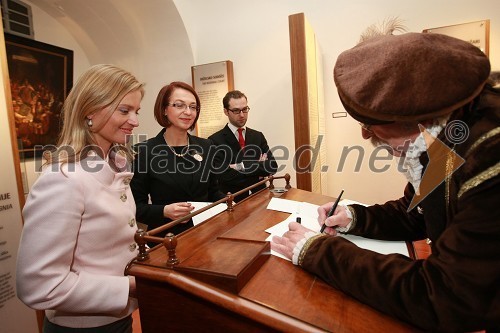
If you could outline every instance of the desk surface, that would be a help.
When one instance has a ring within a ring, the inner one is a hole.
[[[152,249],[149,259],[143,262],[132,262],[127,273],[137,276],[138,282],[139,303],[142,321],[143,309],[141,301],[141,281],[151,280],[164,284],[165,288],[174,287],[238,315],[249,318],[272,329],[280,331],[323,331],[346,332],[404,332],[417,330],[406,324],[379,312],[368,306],[357,301],[286,260],[273,256],[269,258],[237,295],[227,292],[198,281],[166,267],[167,253],[163,247]],[[265,209],[273,195],[268,190],[264,190],[237,205],[233,212],[223,212],[178,236],[177,257],[181,260],[186,259],[200,246],[214,241],[219,236],[248,240],[264,240],[269,236],[264,230],[287,218],[289,214]],[[280,194],[279,198],[308,202],[320,205],[333,200],[334,198],[296,189],[290,189],[287,193]]]

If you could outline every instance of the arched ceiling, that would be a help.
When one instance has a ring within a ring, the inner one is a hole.
[[[82,47],[91,63],[99,63],[110,59],[118,63],[134,61],[129,59],[136,57],[140,59],[144,56],[144,48],[155,48],[155,45],[170,39],[178,41],[185,40],[180,46],[190,48],[189,42],[184,25],[172,0],[149,0],[145,1],[129,0],[87,0],[83,1],[67,0],[36,0],[36,5],[63,25]],[[155,42],[152,36],[163,37]]]
[[[180,81],[191,82],[191,67],[194,63],[192,48],[182,19],[172,0],[26,0],[48,15],[63,26],[80,47],[90,65],[102,63],[111,63],[130,71],[146,84],[146,94],[140,106],[148,114],[152,112],[156,96],[161,87],[172,81]],[[141,133],[151,136],[157,133],[158,125],[152,115],[141,118]],[[75,72],[75,78],[86,68],[80,68],[80,72]],[[57,40],[51,39],[51,43],[58,45]],[[38,21],[38,25],[44,21]]]

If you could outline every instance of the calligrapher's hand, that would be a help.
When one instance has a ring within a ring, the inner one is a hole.
[[[318,210],[318,221],[321,227],[325,222],[327,226],[324,232],[330,235],[336,235],[337,233],[334,227],[344,227],[348,225],[351,221],[346,212],[346,206],[337,206],[336,210],[332,216],[327,218],[327,215],[334,203],[330,202],[319,207]]]
[[[289,225],[289,231],[285,232],[282,237],[276,236],[272,237],[271,247],[273,250],[278,252],[291,259],[293,254],[293,250],[295,246],[300,240],[304,238],[306,233],[311,231],[313,231],[309,229],[296,222],[291,222]]]
[[[171,220],[175,220],[184,216],[190,213],[195,207],[189,203],[185,202],[177,202],[179,203],[175,203],[164,206],[164,208],[163,213],[164,217],[170,218]],[[185,221],[181,223],[186,223],[190,220],[185,220],[187,221]]]

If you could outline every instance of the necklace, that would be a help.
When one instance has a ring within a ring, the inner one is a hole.
[[[184,157],[189,151],[189,135],[187,139],[188,142],[186,147],[186,151],[180,154],[175,151],[168,143],[166,139],[165,132],[164,137],[165,142],[173,154],[178,157]]]

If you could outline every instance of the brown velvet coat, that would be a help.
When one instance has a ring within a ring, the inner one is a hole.
[[[320,277],[335,287],[383,312],[390,314],[425,330],[463,332],[485,329],[493,331],[500,330],[500,165],[500,94],[487,88],[467,109],[455,113],[450,120],[460,120],[467,124],[469,131],[468,140],[455,146],[455,151],[467,161],[452,176],[450,181],[441,184],[414,209],[408,213],[407,208],[414,194],[413,186],[408,185],[401,199],[369,207],[355,205],[356,225],[350,233],[372,238],[410,241],[428,238],[432,241],[432,254],[425,260],[414,260],[399,254],[383,255],[359,248],[341,237],[320,237],[307,248],[302,267]],[[452,143],[447,141],[443,131],[439,138],[451,148]],[[427,156],[421,157],[424,167],[428,162]]]

